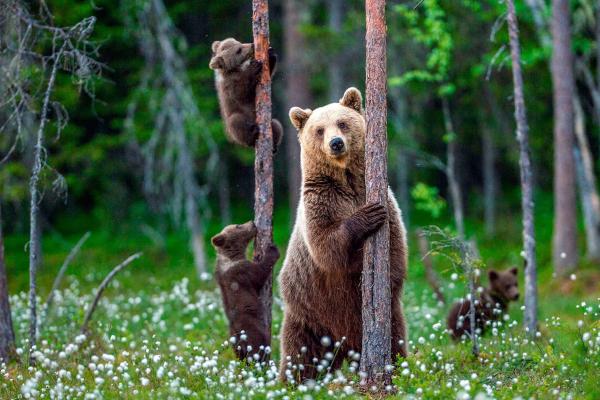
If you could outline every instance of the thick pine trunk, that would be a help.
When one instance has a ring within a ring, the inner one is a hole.
[[[387,223],[366,241],[364,249],[364,265],[362,275],[362,350],[360,366],[361,374],[361,385],[367,389],[375,386],[379,391],[391,384],[391,373],[386,367],[391,364],[391,299],[389,253],[389,225]],[[386,46],[385,0],[366,0],[366,118],[367,130],[365,148],[365,170],[366,202],[387,205],[388,186],[387,181],[387,97]]]
[[[6,363],[15,357],[15,339],[12,321],[8,290],[7,276],[4,253],[4,240],[2,228],[2,222],[1,204],[0,206],[0,362],[6,362]]]
[[[268,0],[253,0],[253,8],[252,23],[255,54],[255,58],[263,64],[262,74],[256,90],[256,122],[259,128],[259,134],[256,144],[255,169],[255,217],[254,222],[257,229],[254,258],[257,263],[261,261],[273,239],[272,219],[274,202],[273,183],[273,138],[271,126],[271,82],[268,59],[269,39],[269,23]],[[270,344],[272,297],[272,271],[260,293],[260,298],[265,311],[265,319],[264,323],[269,332],[269,344]]]
[[[571,40],[571,30],[569,4],[569,0],[552,0],[552,29],[553,50],[552,57],[552,75],[554,98],[554,221],[553,244],[553,261],[556,275],[564,275],[575,268],[578,262],[576,221],[577,217],[576,207],[575,168],[573,149],[575,141],[574,132],[574,111],[573,102],[575,90],[575,85],[573,69],[573,56]]]
[[[285,79],[286,103],[287,109],[297,106],[306,107],[312,103],[310,91],[310,84],[306,54],[306,42],[303,34],[300,30],[302,19],[301,11],[307,7],[299,0],[284,0],[285,66]],[[301,180],[300,157],[300,147],[296,131],[291,124],[286,124],[286,135],[284,142],[286,151],[288,182],[289,203],[291,212],[290,224],[293,224],[300,195]]]
[[[531,337],[535,337],[537,326],[537,271],[535,251],[536,246],[534,224],[534,211],[533,190],[528,132],[529,132],[524,98],[518,25],[513,0],[507,0],[509,32],[514,86],[515,117],[517,126],[517,138],[519,143],[520,155],[519,159],[522,193],[523,231],[523,246],[525,261],[525,302],[524,321],[526,330]]]
[[[574,105],[575,115],[575,133],[577,141],[574,151],[577,173],[577,177],[583,212],[586,235],[587,253],[587,258],[591,260],[600,260],[600,199],[597,188],[593,157],[590,150],[585,130],[585,116],[578,97],[576,96]]]

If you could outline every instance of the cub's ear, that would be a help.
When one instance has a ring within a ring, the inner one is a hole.
[[[289,112],[289,117],[291,121],[294,126],[298,131],[302,129],[306,123],[312,112],[312,109],[302,109],[298,107],[292,107]]]
[[[225,63],[223,57],[219,56],[216,56],[211,59],[209,64],[209,68],[213,70],[221,69],[225,69]]]
[[[218,49],[221,42],[219,41],[214,41],[212,44],[211,48],[214,55],[215,52],[216,53]]]
[[[225,239],[224,235],[220,234],[219,234],[215,236],[211,239],[212,243],[215,247],[220,247],[224,245],[225,243]]]
[[[518,272],[518,268],[516,267],[511,268],[509,271],[510,272],[514,275],[517,276]]]
[[[488,276],[491,283],[499,278],[499,275],[497,271],[493,270],[489,270],[488,272]]]
[[[362,101],[363,101],[361,92],[357,88],[351,87],[346,90],[343,96],[340,100],[339,103],[342,105],[353,109],[359,113],[363,114]]]

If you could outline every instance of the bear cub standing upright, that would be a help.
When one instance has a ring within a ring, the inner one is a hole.
[[[508,309],[508,302],[518,300],[519,294],[517,275],[518,271],[516,267],[503,271],[490,270],[488,273],[489,281],[489,288],[481,288],[480,297],[475,306],[475,312],[476,328],[480,330],[480,334],[483,334],[487,326],[491,321],[498,320]],[[447,326],[454,340],[458,340],[464,335],[470,335],[472,330],[469,314],[470,308],[470,300],[465,300],[454,303],[450,311],[447,320]]]
[[[255,224],[251,221],[240,225],[230,225],[224,228],[222,232],[212,238],[212,243],[217,252],[216,273],[216,279],[220,287],[225,311],[230,325],[230,334],[235,352],[240,360],[256,357],[261,360],[268,356],[265,348],[269,341],[269,327],[264,326],[264,310],[258,296],[279,256],[278,249],[273,245],[269,247],[263,260],[257,263],[247,260],[245,255],[247,247],[256,234]]]
[[[256,86],[259,81],[262,68],[262,63],[254,59],[254,48],[252,43],[241,43],[231,37],[222,41],[215,41],[212,45],[213,55],[208,66],[215,71],[215,81],[222,115],[229,140],[238,144],[249,147],[254,147],[256,142],[259,131],[256,121],[255,99],[256,95]],[[275,152],[281,140],[283,131],[281,123],[273,118],[272,123],[274,150]],[[276,55],[270,47],[269,52],[269,65],[271,77],[273,75],[276,65]]]

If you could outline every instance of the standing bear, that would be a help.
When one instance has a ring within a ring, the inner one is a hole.
[[[295,224],[279,279],[284,308],[284,317],[281,335],[281,358],[280,375],[282,379],[294,382],[316,378],[324,370],[339,369],[344,359],[362,350],[362,309],[361,276],[363,265],[363,247],[365,240],[385,223],[390,223],[390,264],[392,304],[392,355],[406,356],[407,333],[400,299],[407,269],[407,253],[406,234],[398,205],[389,189],[387,209],[379,204],[365,204],[365,142],[366,126],[362,105],[362,94],[355,88],[348,88],[340,101],[313,110],[294,107],[289,113],[292,124],[297,128],[301,147],[302,188]]]

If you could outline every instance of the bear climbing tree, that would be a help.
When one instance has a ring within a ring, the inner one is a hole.
[[[391,384],[391,371],[386,367],[392,364],[391,355],[391,306],[389,248],[389,224],[385,223],[365,244],[362,280],[362,319],[363,323],[361,360],[360,367],[362,374],[361,384],[365,387],[381,390]],[[367,130],[365,146],[365,170],[366,202],[387,205],[387,197],[388,193],[386,156],[387,152],[387,102],[386,43],[385,0],[366,0],[366,116]]]
[[[255,244],[254,260],[258,262],[262,260],[272,242],[273,190],[273,134],[271,126],[271,77],[269,69],[269,27],[268,0],[253,0],[252,5],[253,12],[252,21],[254,52],[256,60],[262,63],[263,68],[256,91],[256,123],[259,128],[259,134],[256,142],[255,165],[255,217],[254,221],[257,229]],[[265,311],[264,313],[265,325],[268,331],[268,343],[271,343],[271,315],[272,293],[272,270],[261,291],[260,298]]]

